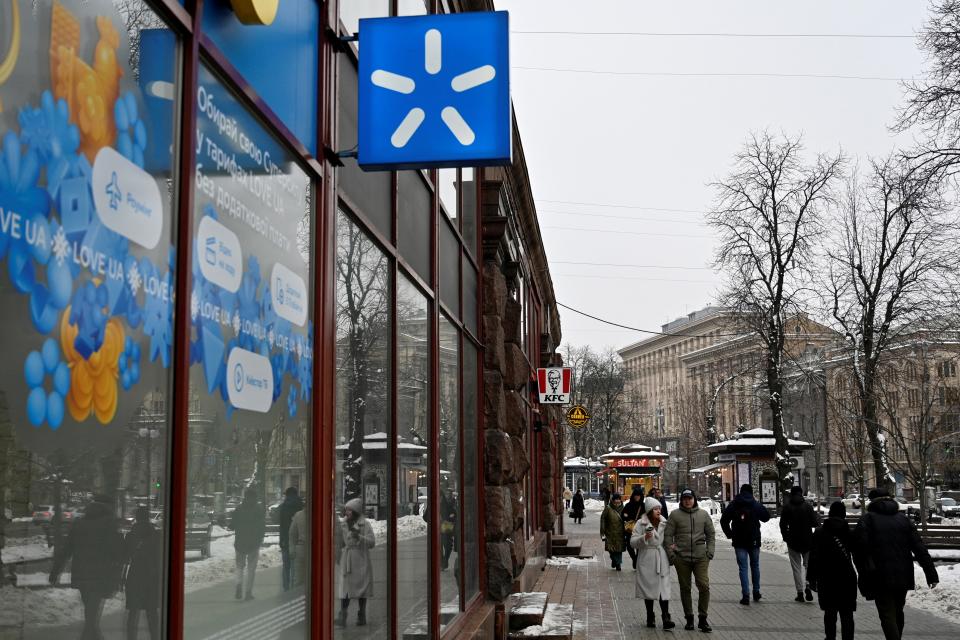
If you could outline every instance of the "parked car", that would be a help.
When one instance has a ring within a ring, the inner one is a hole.
[[[37,505],[32,514],[32,524],[39,526],[45,526],[50,524],[54,515],[54,505]]]
[[[864,501],[859,493],[849,493],[840,501],[843,503],[847,510],[858,510],[865,505],[862,505]]]
[[[960,504],[956,499],[948,497],[942,497],[936,500],[936,510],[944,517],[949,517],[951,518],[960,517]]]

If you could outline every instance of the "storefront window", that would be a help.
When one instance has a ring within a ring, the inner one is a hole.
[[[413,171],[397,172],[398,188],[398,247],[403,257],[424,281],[430,282],[430,261],[431,257],[430,244],[431,196],[419,172]]]
[[[397,275],[397,443],[403,457],[403,484],[399,487],[398,504],[405,505],[409,515],[398,519],[398,532],[396,591],[399,631],[401,636],[407,634],[425,637],[429,634],[429,599],[431,590],[430,567],[430,547],[427,524],[428,514],[430,454],[437,449],[431,443],[429,314],[427,299],[405,276]]]
[[[478,460],[477,456],[478,444],[478,353],[473,343],[464,338],[463,343],[463,396],[464,400],[463,449],[464,453],[463,468],[463,501],[464,599],[468,600],[479,591],[479,559],[478,552],[480,541],[480,524],[477,517],[478,475]]]
[[[336,325],[337,380],[336,393],[336,456],[334,534],[334,582],[336,593],[330,595],[337,615],[336,638],[383,638],[389,636],[390,558],[393,550],[388,548],[387,533],[393,506],[390,498],[391,440],[390,364],[391,346],[390,309],[390,266],[386,257],[346,215],[341,212],[337,221],[336,291],[337,308]],[[413,468],[421,462],[418,455]]]
[[[0,348],[5,364],[0,370],[0,633],[30,639],[61,637],[124,637],[127,628],[161,635],[165,617],[163,555],[166,541],[170,382],[174,237],[173,188],[174,101],[157,96],[176,95],[178,41],[149,6],[140,1],[73,0],[51,3],[12,0],[0,8],[0,36],[6,61],[0,106],[0,322]]]
[[[359,20],[363,18],[384,17],[389,15],[389,0],[342,0],[339,5],[340,18],[349,33],[356,33],[359,28]]]
[[[439,441],[441,493],[439,499],[440,507],[441,585],[441,622],[445,622],[460,610],[461,544],[460,518],[462,494],[460,480],[460,456],[459,334],[455,326],[445,316],[441,316],[439,337],[440,355],[440,436]]]
[[[460,277],[459,268],[460,260],[460,244],[456,236],[447,224],[441,224],[439,235],[440,263],[440,286],[441,300],[455,317],[459,317],[460,313],[459,306],[459,291]]]
[[[309,266],[313,257],[310,181],[293,159],[216,77],[201,64],[196,99],[197,127],[192,291],[190,295],[191,323],[190,409],[188,423],[187,509],[184,634],[188,638],[253,636],[282,632],[293,637],[306,636],[311,537],[309,530],[313,372],[312,284]]]
[[[457,228],[456,221],[458,215],[457,194],[457,169],[439,169],[438,174],[437,183],[438,193],[443,211],[454,223],[454,227]]]
[[[463,265],[463,320],[466,327],[475,335],[478,333],[477,319],[478,297],[478,279],[477,272],[472,263],[464,256],[462,261]]]

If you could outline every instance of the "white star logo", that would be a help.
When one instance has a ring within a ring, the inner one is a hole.
[[[490,65],[484,65],[467,71],[453,77],[450,84],[452,90],[459,94],[492,81],[496,75],[496,69]],[[396,148],[404,148],[426,118],[425,110],[417,106],[409,110],[391,136],[391,144]],[[470,146],[475,140],[475,133],[456,108],[452,106],[446,106],[441,111],[440,118],[458,141],[464,146]],[[378,68],[371,75],[371,82],[376,86],[402,94],[413,94],[416,88],[415,79]],[[430,29],[424,35],[424,57],[425,71],[432,76],[440,73],[442,66],[441,32],[436,29]]]

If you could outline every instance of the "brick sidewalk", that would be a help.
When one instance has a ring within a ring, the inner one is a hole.
[[[657,608],[658,628],[646,629],[644,604],[635,598],[634,575],[626,552],[623,572],[612,571],[599,538],[599,514],[589,512],[582,525],[565,522],[566,532],[572,542],[583,542],[583,555],[595,555],[598,561],[564,566],[547,566],[533,590],[550,592],[549,602],[573,603],[575,615],[575,640],[623,640],[627,638],[669,638],[684,635],[708,637],[702,634],[682,630],[683,614],[674,573],[672,587],[671,615],[679,625],[673,632],[665,632],[659,628],[660,616]],[[710,567],[711,587],[710,621],[714,631],[709,637],[719,640],[757,640],[775,637],[779,640],[819,640],[823,638],[822,613],[816,603],[794,603],[795,593],[788,558],[765,552],[761,553],[761,577],[763,600],[748,607],[739,604],[740,590],[737,566],[732,548],[721,534],[717,546],[717,555]],[[956,639],[960,637],[960,626],[919,610],[907,608],[904,638]],[[856,638],[883,638],[873,603],[860,599],[856,616]],[[693,587],[693,599],[695,608],[697,595]]]

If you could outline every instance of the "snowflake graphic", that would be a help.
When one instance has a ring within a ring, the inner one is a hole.
[[[200,307],[200,298],[198,293],[195,288],[191,295],[191,318],[195,321],[199,315]]]
[[[62,266],[70,251],[69,243],[62,227],[59,227],[53,239],[53,245],[52,250],[58,265]]]
[[[240,316],[239,311],[235,311],[233,315],[232,322],[232,326],[235,333],[239,336],[241,329],[241,320]]]
[[[133,296],[137,295],[142,284],[142,277],[136,262],[134,262],[127,273],[127,281]]]
[[[493,81],[496,76],[496,69],[491,65],[487,64],[468,70],[453,77],[450,81],[450,88],[456,93],[462,93]],[[390,139],[392,146],[396,148],[404,148],[426,119],[426,112],[421,106],[410,108],[394,131]],[[441,109],[440,118],[461,145],[470,146],[475,142],[476,134],[455,106],[447,105]],[[413,78],[382,69],[375,69],[371,75],[371,82],[378,87],[401,94],[414,94],[417,84]],[[442,35],[438,29],[429,29],[424,36],[424,68],[427,74],[434,76],[440,73],[442,68]]]

